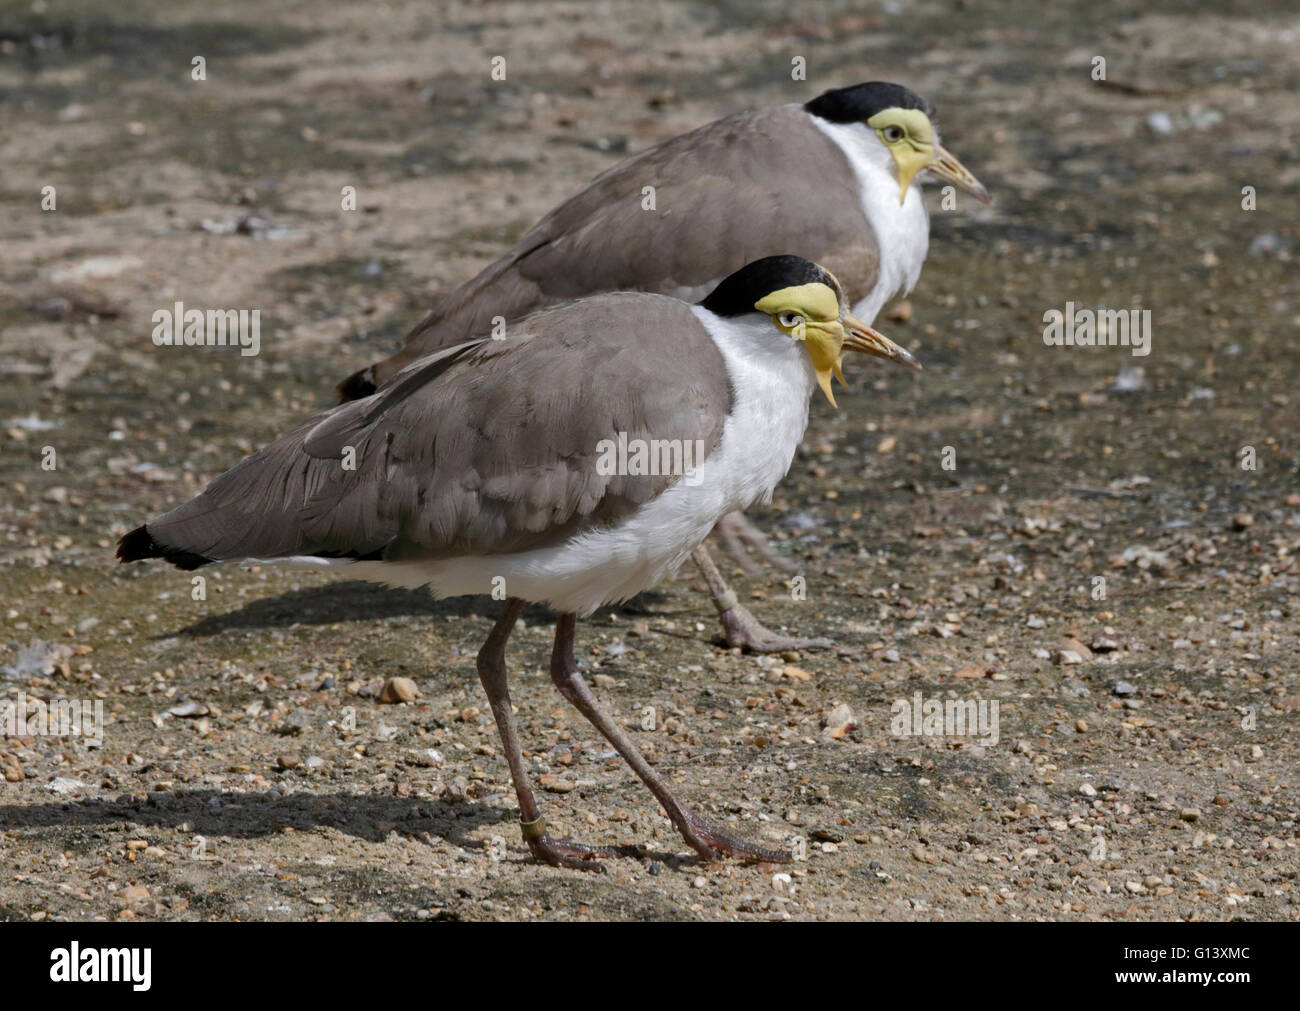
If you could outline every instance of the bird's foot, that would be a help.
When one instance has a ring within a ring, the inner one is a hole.
[[[643,848],[634,845],[616,846],[593,846],[566,839],[553,839],[544,832],[538,836],[524,837],[534,858],[551,866],[605,873],[606,868],[598,860],[625,857],[642,858]]]
[[[733,512],[723,517],[715,526],[715,531],[721,538],[727,551],[750,577],[762,577],[764,573],[762,568],[754,559],[751,552],[758,555],[767,564],[787,574],[795,574],[799,566],[775,550],[764,533],[741,513]]]
[[[833,645],[832,640],[825,638],[803,638],[784,636],[768,629],[744,606],[736,603],[721,613],[720,618],[723,628],[722,640],[729,647],[738,647],[747,652],[758,653],[776,653],[809,649],[827,649]]]
[[[752,863],[763,862],[784,863],[793,861],[793,853],[786,850],[770,848],[730,835],[690,809],[684,809],[684,821],[678,823],[677,827],[683,838],[706,861],[714,860],[724,855]]]

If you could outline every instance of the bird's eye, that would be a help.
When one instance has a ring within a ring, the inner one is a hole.
[[[904,139],[905,132],[901,126],[895,125],[888,125],[882,131],[882,137],[889,143],[896,143]]]
[[[803,317],[799,314],[791,311],[781,313],[778,317],[778,321],[782,327],[789,328],[794,328],[804,321]]]

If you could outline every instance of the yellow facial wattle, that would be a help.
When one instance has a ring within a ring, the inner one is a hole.
[[[837,406],[829,381],[833,375],[846,385],[840,366],[843,352],[844,328],[839,320],[840,310],[838,295],[829,285],[818,282],[775,290],[755,304],[756,309],[769,315],[777,327],[804,344],[812,362],[819,387],[833,406]],[[792,314],[799,318],[790,326],[781,319]]]
[[[883,110],[867,120],[867,126],[874,130],[893,156],[897,169],[900,187],[900,204],[905,201],[908,189],[915,176],[934,161],[935,151],[933,128],[927,115],[919,109],[892,108]]]
[[[775,317],[784,312],[794,312],[803,317],[805,321],[820,322],[836,321],[839,316],[839,305],[837,293],[828,285],[818,282],[788,287],[772,292],[755,304],[757,310]],[[790,328],[777,324],[790,333]]]
[[[811,329],[805,340],[805,345],[813,365],[818,385],[832,406],[837,407],[830,382],[832,374],[846,388],[847,383],[841,371],[844,331],[843,326],[837,322],[833,324],[824,324]]]
[[[890,152],[895,162],[900,188],[900,204],[904,203],[909,187],[919,172],[926,169],[936,178],[966,191],[982,202],[991,204],[992,198],[982,184],[954,155],[939,144],[932,125],[927,115],[919,109],[892,108],[881,111],[867,120],[867,126],[875,131],[880,140]]]

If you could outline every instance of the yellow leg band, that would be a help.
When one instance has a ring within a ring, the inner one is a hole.
[[[545,834],[547,826],[543,817],[539,817],[535,820],[530,822],[520,822],[522,837],[525,842],[542,837]]]

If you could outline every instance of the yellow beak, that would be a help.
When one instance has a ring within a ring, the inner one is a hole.
[[[843,320],[847,333],[843,343],[843,348],[881,357],[919,371],[922,367],[912,354],[870,326],[849,315],[844,315]]]
[[[810,326],[806,343],[813,365],[818,384],[832,406],[838,406],[833,395],[830,379],[833,375],[844,387],[848,385],[841,371],[843,351],[848,349],[884,358],[920,371],[921,366],[909,352],[870,326],[846,314],[842,323],[825,324],[814,329]]]
[[[967,168],[950,152],[941,146],[936,146],[933,158],[925,167],[933,176],[950,183],[968,192],[983,203],[990,204],[994,201],[985,188]]]

